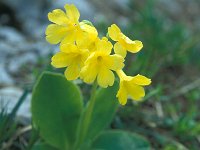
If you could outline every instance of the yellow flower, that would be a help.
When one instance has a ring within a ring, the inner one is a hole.
[[[117,42],[114,46],[114,50],[116,54],[119,54],[124,57],[126,56],[127,52],[128,51],[132,53],[135,53],[141,50],[143,46],[142,42],[137,40],[133,41],[123,34],[119,28],[116,24],[112,24],[114,25],[110,25],[112,26],[108,28],[108,33],[111,39]]]
[[[100,42],[102,41],[100,40],[108,41],[109,40],[105,37],[102,37],[102,39],[100,39],[98,36],[95,40],[89,43],[90,42],[85,42],[85,46],[87,47],[90,52],[93,52],[97,50],[97,43]],[[84,41],[86,41],[85,39]]]
[[[147,78],[144,76],[138,74],[138,75],[133,77],[129,76],[126,75],[122,70],[118,70],[117,73],[120,79],[120,85],[119,92],[118,90],[117,96],[121,105],[125,105],[127,101],[128,96],[129,96],[134,100],[139,100],[145,96],[145,92],[143,86],[149,85],[151,83],[151,79]]]
[[[67,67],[67,69],[65,71],[65,75],[68,80],[74,80],[78,78],[80,74],[81,68],[83,67],[84,63],[87,58],[89,54],[89,51],[84,47],[82,47],[82,45],[78,43],[76,44],[78,45],[71,44],[67,43],[69,44],[64,44],[60,46],[60,50],[62,50],[56,54],[52,57],[52,61],[51,63],[54,67],[59,68]]]
[[[84,82],[89,83],[95,82],[93,81],[97,78],[97,82],[100,86],[105,88],[113,85],[115,77],[114,78],[114,74],[111,70],[115,71],[123,68],[124,66],[124,61],[123,57],[117,54],[111,55],[110,54],[113,46],[112,45],[106,38],[101,39],[103,40],[97,40],[96,46],[96,50],[90,54],[90,55],[86,61],[84,66],[81,71],[80,77],[82,78]]]
[[[78,10],[73,4],[71,5],[66,4],[65,7],[66,13],[60,9],[56,9],[49,13],[48,14],[48,19],[54,24],[51,24],[47,27],[46,32],[46,39],[49,43],[54,44],[58,44],[59,42],[63,42],[60,44],[73,43],[76,39],[80,38],[84,38],[82,37],[88,36],[90,40],[92,40],[96,39],[98,33],[97,32],[95,28],[91,26],[86,24],[83,22],[79,23],[80,14]]]

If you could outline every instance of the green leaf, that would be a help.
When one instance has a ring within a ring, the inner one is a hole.
[[[35,145],[34,145],[32,149],[30,150],[59,150],[49,145],[43,143],[39,143]]]
[[[105,89],[100,89],[97,93],[93,109],[90,120],[89,121],[89,126],[86,125],[87,117],[89,117],[85,114],[88,114],[88,107],[90,104],[90,100],[81,119],[81,121],[79,127],[79,134],[78,136],[80,141],[78,142],[78,146],[79,145],[85,141],[86,145],[91,142],[91,140],[95,137],[106,127],[110,124],[118,107],[118,101],[116,98],[116,96],[118,88],[118,83],[115,83],[112,87],[104,88]],[[88,129],[86,130],[84,129],[88,127]]]
[[[83,105],[81,94],[77,86],[71,82],[67,81],[65,77],[59,74],[50,73],[45,71],[40,78],[34,89],[32,99],[32,112],[33,122],[36,127],[39,131],[42,138],[49,144],[61,150],[65,149],[69,149],[73,145],[76,138],[76,132],[78,123],[82,109]]]
[[[93,143],[92,146],[93,149],[112,150],[151,150],[149,142],[141,136],[137,134],[118,130],[113,130],[111,131],[106,131],[98,136]]]

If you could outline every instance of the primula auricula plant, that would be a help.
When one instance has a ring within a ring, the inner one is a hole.
[[[120,87],[117,96],[119,100],[120,104],[124,105],[127,101],[128,95],[134,100],[139,100],[146,95],[143,86],[149,85],[151,82],[151,80],[141,75],[137,75],[132,77],[125,74],[122,69],[124,68],[124,60],[126,56],[127,51],[131,53],[136,53],[140,51],[143,46],[142,42],[137,40],[133,41],[123,34],[119,28],[116,24],[111,25],[108,29],[108,34],[111,39],[116,42],[113,47],[112,43],[105,37],[99,38],[98,33],[95,27],[84,22],[79,22],[80,13],[77,8],[73,5],[68,5],[68,3],[65,7],[66,13],[59,9],[57,9],[49,13],[48,16],[49,20],[53,23],[48,26],[46,30],[46,39],[49,43],[54,44],[60,43],[60,51],[52,57],[52,61],[51,63],[54,67],[59,68],[66,67],[65,74],[67,80],[74,80],[78,78],[82,79],[84,82],[89,83],[97,82],[100,87],[106,88],[113,85],[115,80],[115,71],[120,80]],[[114,47],[114,54],[111,53]]]
[[[52,58],[51,64],[57,68],[66,68],[64,75],[46,72],[42,74],[35,86],[33,92],[31,109],[32,109],[33,126],[39,133],[42,140],[37,142],[32,150],[88,150],[92,149],[113,150],[128,150],[137,149],[150,150],[149,142],[137,134],[118,130],[103,131],[111,122],[118,107],[119,103],[125,106],[128,97],[134,100],[141,100],[145,95],[144,87],[150,84],[151,80],[142,75],[128,76],[123,72],[125,58],[128,52],[133,53],[139,52],[143,46],[142,41],[133,41],[124,35],[116,24],[111,25],[108,29],[107,37],[99,38],[96,28],[88,21],[79,22],[80,13],[74,5],[65,4],[65,12],[60,9],[56,9],[48,14],[48,18],[52,23],[46,28],[46,40],[52,44],[59,44],[60,48],[59,52],[55,54]],[[83,97],[77,85],[69,80],[83,79],[82,81],[89,84],[93,84],[91,92],[91,97],[84,106]],[[118,75],[119,84],[115,79]],[[113,40],[114,46],[108,39]],[[97,89],[98,84],[100,88]]]

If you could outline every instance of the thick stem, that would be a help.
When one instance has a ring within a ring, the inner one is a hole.
[[[97,86],[98,86],[97,82],[96,80],[93,84],[92,88],[91,93],[90,99],[86,108],[85,112],[82,113],[84,113],[82,117],[82,119],[79,125],[80,125],[79,128],[80,132],[79,130],[80,134],[78,138],[77,136],[78,139],[78,143],[77,141],[75,149],[78,149],[82,143],[83,143],[86,136],[87,136],[88,128],[89,130],[89,125],[91,120],[94,107],[95,103],[95,99]]]
[[[84,135],[86,135],[89,127],[89,124],[91,120],[93,109],[94,109],[95,99],[97,86],[97,82],[95,81],[92,88],[91,93],[91,95],[88,106],[85,116],[85,121],[86,119],[85,126],[86,124],[85,128],[86,126],[85,130]]]

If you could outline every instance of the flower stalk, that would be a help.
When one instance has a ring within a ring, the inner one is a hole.
[[[82,122],[80,122],[78,131],[80,134],[78,139],[76,140],[78,140],[75,145],[75,150],[79,148],[80,148],[81,144],[83,143],[85,138],[86,138],[89,127],[90,122],[92,117],[93,112],[96,98],[96,93],[98,85],[97,81],[95,79],[95,83],[94,81],[91,91],[90,100],[89,98],[88,104],[85,110],[82,115],[83,115],[81,120],[80,121]]]

